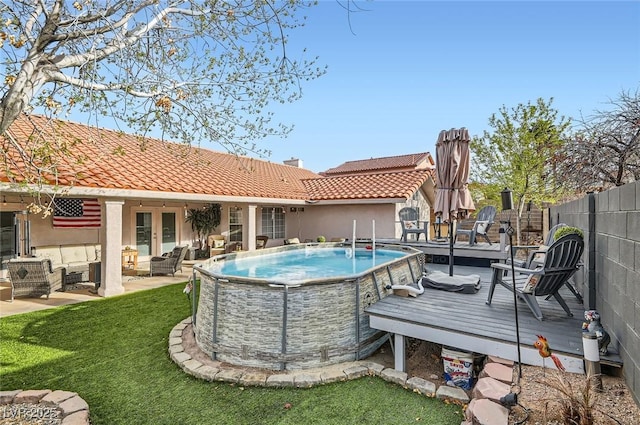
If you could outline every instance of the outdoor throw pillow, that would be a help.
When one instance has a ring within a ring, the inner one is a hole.
[[[225,243],[225,241],[223,240],[216,240],[218,239],[214,240],[214,248],[220,248],[224,247]]]
[[[489,222],[483,221],[477,223],[477,228],[476,232],[479,234],[485,234],[488,223]]]
[[[406,221],[404,222],[406,230],[407,229],[417,229],[418,227],[418,222],[416,221]]]
[[[530,294],[534,292],[535,287],[537,284],[539,280],[539,276],[537,275],[529,275],[522,290],[523,294],[524,293]]]

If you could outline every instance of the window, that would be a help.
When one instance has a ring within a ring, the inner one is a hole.
[[[242,208],[238,207],[230,207],[229,214],[229,242],[243,242],[243,223]]]
[[[261,218],[262,234],[267,236],[271,239],[280,239],[285,237],[285,215],[283,207],[263,207],[261,211]]]

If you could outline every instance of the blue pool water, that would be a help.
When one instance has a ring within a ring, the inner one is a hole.
[[[214,271],[226,276],[293,281],[357,275],[379,265],[395,260],[406,255],[405,253],[391,250],[377,250],[357,249],[353,256],[351,248],[315,248],[294,250],[244,258],[222,261],[219,269]]]

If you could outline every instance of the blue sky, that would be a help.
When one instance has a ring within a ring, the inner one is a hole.
[[[306,48],[310,57],[317,55],[329,67],[326,75],[303,86],[303,100],[277,108],[279,121],[295,124],[294,130],[287,139],[275,138],[260,142],[261,146],[272,151],[269,161],[278,162],[294,157],[302,159],[305,168],[319,172],[351,160],[429,151],[435,157],[435,142],[440,130],[466,126],[473,136],[489,129],[488,118],[503,106],[510,108],[540,99],[554,98],[552,106],[566,117],[590,116],[598,109],[607,109],[609,100],[617,98],[622,90],[634,92],[640,88],[640,2],[550,1],[467,1],[360,1],[355,4],[365,10],[350,14],[351,28],[345,10],[335,0],[321,0],[319,5],[310,9],[306,26],[291,33],[290,53]]]

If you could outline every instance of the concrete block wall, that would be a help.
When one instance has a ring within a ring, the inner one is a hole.
[[[592,194],[578,200],[550,208],[549,213],[550,225],[562,222],[585,230],[585,245],[584,266],[579,275],[579,289],[585,296],[585,308],[594,307],[600,312],[605,329],[611,334],[612,340],[611,346],[617,348],[624,363],[623,370],[624,377],[638,404],[640,404],[640,182],[636,182],[595,194]],[[589,279],[595,291],[589,292]],[[593,214],[589,213],[590,203]]]

